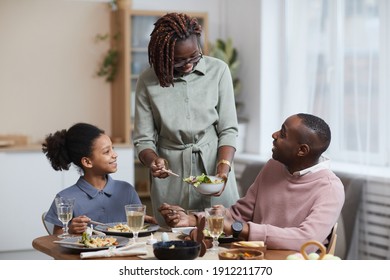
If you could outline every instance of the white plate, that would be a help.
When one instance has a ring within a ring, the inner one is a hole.
[[[105,233],[105,234],[118,236],[133,237],[133,234],[130,232],[123,232],[109,231],[107,226],[96,225],[95,228],[97,230]],[[160,227],[159,225],[153,224],[145,223],[145,226],[148,225],[147,229],[145,230],[140,231],[138,235],[140,237],[147,236],[154,232],[156,232]],[[117,222],[113,223],[108,223],[106,224],[110,227],[113,227],[118,224],[126,224],[126,222]]]
[[[69,244],[58,244],[61,246],[65,248],[66,248],[82,252],[83,251],[95,251],[100,250],[107,249],[110,247],[109,246],[94,248],[83,247],[81,246]],[[118,243],[119,244],[114,247],[120,248],[118,247],[122,247],[128,244],[130,239],[125,237],[120,236],[116,236],[113,238],[116,238]],[[77,243],[80,239],[81,241],[81,237],[68,237],[70,238],[65,238],[62,240],[60,241],[68,242],[72,242]],[[108,237],[114,237],[112,236],[105,236]],[[94,236],[92,237],[97,237],[95,236]]]
[[[198,186],[196,187],[193,185],[192,185],[197,192],[204,195],[211,195],[219,192],[222,190],[225,183],[226,182],[222,182],[220,183],[202,183]],[[212,181],[219,180],[221,180],[222,179],[215,176],[208,176]]]

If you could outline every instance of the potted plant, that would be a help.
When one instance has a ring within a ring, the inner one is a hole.
[[[244,137],[246,133],[246,129],[247,119],[243,115],[243,103],[239,101],[238,97],[241,92],[241,82],[238,76],[238,72],[240,64],[238,57],[237,49],[233,46],[233,42],[231,38],[226,39],[228,40],[217,39],[215,44],[211,44],[210,51],[210,55],[226,62],[229,67],[231,74],[233,82],[233,87],[234,91],[237,114],[239,125],[239,134],[237,146],[237,152],[242,152],[244,144]]]

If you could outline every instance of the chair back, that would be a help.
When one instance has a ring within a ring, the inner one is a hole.
[[[337,238],[337,231],[338,223],[336,223],[332,229],[332,230],[329,236],[329,242],[326,249],[326,253],[334,255],[335,253]]]
[[[45,222],[45,217],[47,212],[43,212],[41,217],[42,221],[43,224],[48,234],[51,235],[53,234],[54,226],[54,225],[46,221]]]
[[[343,259],[348,259],[352,242],[353,234],[356,229],[355,224],[357,219],[364,185],[366,184],[366,180],[359,178],[350,178],[344,177],[341,173],[339,176],[343,183],[345,190],[345,201],[338,221],[338,225],[339,225],[337,234],[338,236],[338,244],[335,255]]]
[[[259,162],[252,162],[247,164],[242,172],[239,180],[238,181],[239,189],[239,193],[240,197],[246,196],[245,195],[249,187],[252,185],[264,164],[265,163]]]

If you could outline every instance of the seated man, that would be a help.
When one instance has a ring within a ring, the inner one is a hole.
[[[299,251],[302,244],[310,240],[315,240],[326,243],[327,238],[339,216],[344,202],[344,188],[341,181],[329,168],[329,160],[322,155],[328,148],[331,138],[331,133],[328,125],[321,119],[315,116],[307,114],[295,114],[286,119],[280,130],[272,134],[273,142],[272,157],[262,169],[244,197],[240,199],[226,211],[224,230],[225,234],[234,236],[246,240],[258,240],[265,241],[268,249],[286,249]],[[179,206],[164,204],[159,209],[167,224],[172,227],[195,226],[197,217],[192,215],[188,217]],[[312,251],[318,248],[311,247],[308,251]],[[217,205],[213,207],[224,207]]]

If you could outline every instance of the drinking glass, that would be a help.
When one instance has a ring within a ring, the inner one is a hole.
[[[138,204],[132,204],[128,205],[125,205],[125,211],[127,219],[127,223],[133,235],[133,243],[137,243],[138,235],[139,231],[143,228],[144,224],[144,220],[146,211],[146,205]]]
[[[218,251],[219,247],[218,246],[219,244],[218,240],[219,236],[223,233],[224,225],[224,214],[225,210],[224,209],[216,208],[206,208],[205,211],[205,215],[207,223],[207,227],[210,235],[213,239],[213,247],[209,249],[213,251]]]
[[[71,219],[72,219],[73,215],[73,211],[75,199],[71,198],[57,197],[56,199],[55,197],[55,202],[57,210],[58,219],[63,223],[63,233],[58,236],[60,238],[64,238],[70,236],[68,230],[68,224]]]

